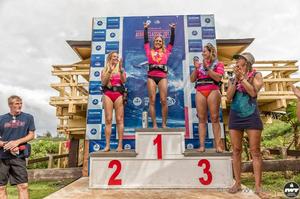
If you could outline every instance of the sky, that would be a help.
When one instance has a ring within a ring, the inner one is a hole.
[[[41,135],[49,131],[56,136],[56,126],[58,122],[55,116],[55,108],[49,105],[50,96],[58,96],[58,92],[51,88],[50,84],[59,82],[56,77],[51,76],[52,64],[70,64],[80,61],[78,57],[67,44],[65,40],[91,40],[92,17],[109,16],[139,16],[162,15],[215,14],[216,34],[218,39],[231,39],[256,38],[247,50],[254,54],[256,60],[300,60],[300,22],[300,0],[228,0],[224,1],[220,0],[113,0],[70,0],[66,1],[58,0],[45,1],[29,0],[0,0],[0,7],[0,110],[0,114],[8,113],[7,98],[14,93],[23,98],[24,112],[28,112],[34,115],[37,130],[37,134]]]

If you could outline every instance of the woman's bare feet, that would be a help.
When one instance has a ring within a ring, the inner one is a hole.
[[[118,146],[116,150],[116,152],[122,152],[123,150],[122,146]]]
[[[105,152],[109,152],[110,150],[111,149],[107,146],[101,151]]]
[[[219,153],[223,153],[225,151],[220,147],[216,147],[216,152]]]
[[[205,147],[201,146],[203,147],[200,147],[196,150],[199,152],[205,152]]]

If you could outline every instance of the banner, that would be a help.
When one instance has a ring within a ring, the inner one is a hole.
[[[148,31],[151,48],[153,45],[153,39],[155,35],[162,35],[166,45],[169,43],[170,35],[170,29],[169,24],[176,23],[175,37],[175,41],[172,52],[167,63],[168,69],[168,95],[167,99],[168,107],[168,114],[167,127],[174,128],[182,127],[186,128],[186,147],[191,149],[199,147],[198,124],[198,119],[196,115],[195,96],[194,84],[190,83],[190,74],[194,68],[192,59],[196,56],[201,58],[204,44],[211,43],[216,46],[214,19],[214,15],[181,15],[179,16],[148,16],[126,17],[101,17],[93,19],[92,42],[92,47],[89,90],[89,99],[87,117],[86,139],[90,140],[90,151],[95,151],[103,149],[105,145],[105,133],[104,135],[105,123],[104,112],[102,105],[102,95],[100,74],[105,64],[107,54],[112,51],[118,52],[123,59],[123,66],[125,69],[127,77],[126,87],[128,88],[128,102],[125,108],[124,122],[125,126],[124,139],[124,149],[134,149],[134,137],[136,128],[142,128],[142,112],[148,109],[149,101],[147,89],[147,72],[148,64],[144,49],[144,32],[143,25],[146,21],[151,24]],[[212,147],[213,134],[210,119],[208,119],[206,146],[208,148]],[[158,127],[161,127],[161,107],[158,91],[156,97],[156,115]],[[117,138],[115,120],[113,120],[111,148],[116,148],[117,144]],[[222,137],[224,137],[223,123],[221,108],[220,110]],[[149,127],[152,127],[150,115],[148,114]]]

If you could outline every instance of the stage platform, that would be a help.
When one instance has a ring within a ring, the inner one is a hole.
[[[46,197],[46,199],[90,199],[94,198],[109,199],[172,199],[208,199],[214,199],[219,198],[230,199],[234,198],[239,199],[258,199],[259,197],[254,194],[253,191],[243,186],[243,191],[236,194],[231,194],[227,193],[227,189],[89,189],[89,177],[83,177],[63,188],[56,192]]]

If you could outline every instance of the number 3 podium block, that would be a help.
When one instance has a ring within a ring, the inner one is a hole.
[[[95,152],[90,154],[90,176],[89,187],[92,188],[229,188],[233,183],[231,158],[229,153],[216,153],[212,150],[204,153],[195,152],[195,150],[190,150],[184,151],[184,129],[137,129],[136,134],[136,151],[112,152]]]

